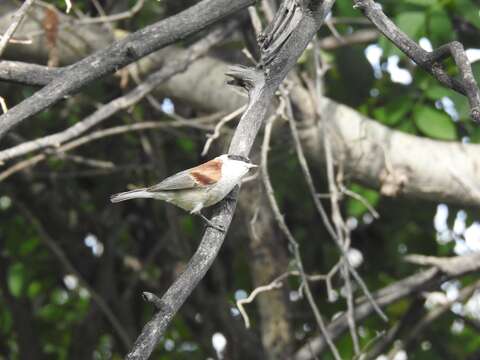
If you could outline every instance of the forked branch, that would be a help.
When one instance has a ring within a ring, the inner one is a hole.
[[[456,41],[446,44],[431,52],[422,49],[416,42],[411,39],[392,22],[385,14],[379,4],[372,0],[353,0],[354,6],[362,11],[363,14],[371,21],[374,26],[420,67],[432,75],[445,86],[450,88],[466,96],[469,102],[471,111],[471,116],[474,121],[480,122],[480,91],[473,75],[472,69],[464,50],[463,45]],[[459,70],[460,75],[460,79],[450,77],[440,62],[450,56],[452,56]]]

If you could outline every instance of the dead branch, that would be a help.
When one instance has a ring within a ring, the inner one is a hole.
[[[241,0],[233,2],[229,0],[204,0],[180,13],[146,27],[128,36],[124,39],[116,42],[109,47],[93,54],[71,66],[63,73],[43,88],[11,109],[0,117],[0,139],[10,129],[23,121],[61,100],[66,96],[71,95],[87,84],[145,56],[176,41],[180,40],[233,13],[249,5],[253,4],[255,0]]]
[[[165,64],[161,69],[148,76],[145,81],[141,83],[135,88],[126,94],[117,98],[102,106],[92,114],[65,130],[48,136],[23,143],[15,146],[11,148],[0,151],[0,163],[13,158],[47,147],[58,147],[63,143],[77,137],[120,111],[128,108],[137,103],[161,84],[176,74],[183,71],[194,61],[204,54],[214,45],[229,36],[235,27],[235,22],[230,22],[228,26],[217,29],[207,36],[191,46],[186,52],[177,57],[166,59]]]
[[[9,42],[15,31],[25,15],[30,6],[32,5],[35,0],[26,0],[16,12],[12,15],[12,19],[11,23],[5,32],[0,39],[0,58],[1,58],[5,48]]]

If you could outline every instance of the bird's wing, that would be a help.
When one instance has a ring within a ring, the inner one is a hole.
[[[196,167],[185,170],[171,176],[165,179],[159,183],[147,189],[150,192],[175,190],[186,189],[201,187],[207,187],[215,184],[220,179],[221,173],[221,167],[222,163],[221,160],[215,159],[207,162]]]

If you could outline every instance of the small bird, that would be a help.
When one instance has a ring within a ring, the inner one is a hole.
[[[201,213],[202,209],[213,205],[217,203],[227,196],[248,172],[252,168],[258,167],[251,163],[249,159],[244,156],[224,154],[200,165],[180,172],[168,177],[159,183],[153,186],[120,193],[111,196],[110,200],[114,203],[137,198],[150,198],[162,200],[177,206],[191,213],[200,216],[210,226],[220,231],[224,231],[223,229],[215,225]]]

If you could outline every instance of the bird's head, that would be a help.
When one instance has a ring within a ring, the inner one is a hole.
[[[222,161],[222,175],[233,176],[240,178],[244,176],[250,169],[258,167],[257,165],[251,163],[251,162],[248,158],[243,156],[237,155],[224,154],[217,158]]]

